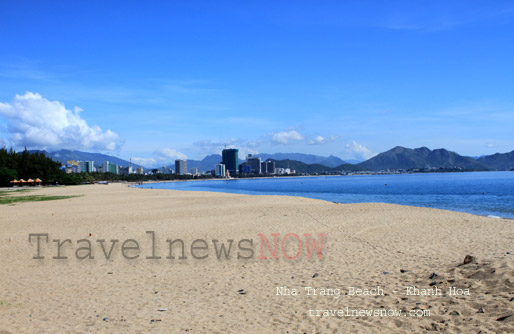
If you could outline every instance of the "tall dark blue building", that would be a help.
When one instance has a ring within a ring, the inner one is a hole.
[[[238,149],[224,149],[222,152],[222,162],[225,166],[226,170],[232,175],[235,175],[238,171]]]

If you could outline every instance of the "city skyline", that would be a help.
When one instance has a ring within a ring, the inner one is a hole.
[[[164,2],[124,5],[120,2],[98,4],[78,3],[48,4],[24,1],[1,4],[0,41],[6,47],[0,56],[0,146],[49,150],[67,149],[110,154],[147,166],[156,166],[177,159],[200,159],[209,154],[219,154],[225,146],[239,148],[241,157],[251,153],[295,152],[327,156],[334,155],[344,160],[365,160],[394,146],[444,148],[470,157],[514,150],[514,139],[511,134],[514,123],[514,68],[510,62],[514,55],[514,5],[508,2],[434,2],[426,3],[396,2],[387,6],[378,2],[310,4],[306,2],[245,4],[235,2],[180,4]]]

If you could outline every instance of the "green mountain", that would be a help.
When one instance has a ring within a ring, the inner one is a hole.
[[[42,150],[32,150],[28,153],[42,153],[53,160],[65,164],[68,160],[85,161],[94,161],[95,166],[100,167],[104,161],[108,161],[116,164],[123,167],[128,167],[130,164],[130,162],[119,158],[114,156],[98,153],[92,153],[73,150],[66,150],[64,149],[59,151],[49,152]],[[137,168],[141,165],[133,164],[133,168]]]
[[[209,171],[214,170],[215,166],[215,165],[220,164],[222,160],[222,156],[218,154],[213,154],[205,157],[201,160],[194,160],[188,159],[187,162],[187,166],[188,170],[192,169],[193,168],[198,168],[200,172],[201,171]],[[174,166],[171,167],[174,169]]]
[[[269,159],[275,162],[275,168],[290,168],[291,170],[295,170],[297,174],[310,173],[308,174],[318,173],[330,170],[330,168],[323,165],[317,164],[307,164],[303,162],[294,160],[287,159],[283,160],[279,160]]]
[[[498,153],[491,155],[478,158],[477,161],[478,162],[491,168],[495,170],[514,170],[514,151],[502,154]]]
[[[311,174],[327,172],[355,171],[363,170],[359,167],[351,164],[342,164],[338,166],[333,168],[320,164],[307,164],[303,162],[294,160],[287,159],[283,160],[276,160],[270,159],[275,162],[275,168],[289,168],[296,171],[296,173],[301,174]]]
[[[466,170],[489,170],[489,167],[470,157],[462,156],[454,152],[449,151],[445,149],[439,149],[431,150],[425,147],[413,149],[398,146],[390,150],[382,153],[357,165],[363,169],[372,171],[391,170],[407,170],[412,169],[435,168],[437,169],[442,168],[452,169],[454,168]]]
[[[261,153],[255,155],[259,157],[264,161],[270,159],[277,161],[282,160],[293,160],[305,163],[310,165],[314,164],[318,164],[326,166],[332,168],[347,163],[339,158],[332,155],[328,157],[310,154],[296,153],[276,153],[272,154]]]
[[[326,157],[294,153],[290,154],[285,153],[269,154],[260,154],[261,158],[271,158],[276,164],[276,168],[290,168],[295,170],[299,173],[311,173],[351,171],[363,171],[402,170],[430,168],[435,169],[443,168],[450,169],[475,170],[514,170],[514,151],[502,154],[498,153],[492,155],[475,158],[463,156],[445,149],[439,149],[431,150],[425,147],[413,149],[398,146],[358,164],[349,164],[334,156]],[[96,166],[100,166],[105,160],[124,167],[128,166],[130,162],[111,155],[68,150],[62,150],[53,152],[39,151],[35,150],[28,153],[43,153],[55,161],[65,163],[69,160],[81,160],[94,161]],[[211,154],[200,160],[187,160],[188,170],[197,166],[199,170],[208,171],[213,170],[215,165],[221,162],[221,156],[217,154]],[[272,157],[290,157],[283,159],[276,159]],[[133,164],[134,169],[140,165]],[[299,159],[291,159],[295,156]],[[169,167],[174,168],[174,164]]]

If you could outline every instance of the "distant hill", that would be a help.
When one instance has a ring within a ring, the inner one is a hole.
[[[318,164],[323,165],[329,167],[334,167],[347,163],[339,158],[332,155],[328,157],[310,154],[296,153],[276,153],[274,154],[261,153],[255,155],[262,158],[260,159],[264,160],[271,159],[276,161],[283,160],[292,160],[302,162],[306,164]],[[244,159],[247,157],[240,157]]]
[[[307,164],[303,162],[294,160],[287,159],[283,160],[278,160],[270,159],[275,162],[275,168],[290,168],[291,170],[295,170],[297,174],[310,173],[318,173],[328,171],[332,169],[324,165],[316,164]]]
[[[359,159],[361,160],[353,159],[346,159],[345,162],[349,164],[357,164],[362,162],[365,160]]]
[[[289,168],[294,169],[299,173],[316,173],[330,171],[357,171],[366,170],[370,171],[393,170],[406,170],[420,168],[460,168],[466,170],[514,170],[514,151],[502,154],[498,153],[477,158],[463,156],[445,149],[439,149],[431,150],[425,147],[413,149],[398,146],[358,164],[351,164],[333,156],[326,157],[309,154],[295,153],[257,154],[263,161],[269,159],[275,161],[278,168]],[[131,162],[114,156],[98,153],[92,153],[73,150],[62,150],[51,152],[32,149],[29,153],[40,152],[57,162],[65,163],[69,160],[95,161],[95,166],[100,166],[105,160],[124,167],[128,166]],[[197,168],[201,171],[210,171],[214,169],[215,165],[221,163],[222,157],[218,154],[211,154],[200,160],[187,160],[187,169]],[[133,164],[134,169],[141,165]],[[174,169],[174,161],[170,168]],[[240,159],[241,164],[245,159]]]
[[[478,162],[489,167],[494,170],[510,170],[514,169],[514,151],[502,154],[498,153],[487,156],[483,156],[477,159],[477,163]]]
[[[30,153],[37,152],[43,153],[48,157],[55,161],[65,164],[69,160],[94,161],[96,167],[100,167],[105,160],[123,167],[126,167],[130,165],[130,162],[119,158],[114,156],[98,153],[92,153],[73,150],[61,150],[53,152],[49,152],[42,150],[31,150]],[[132,163],[133,168],[137,168],[141,166],[140,165]]]
[[[356,171],[362,170],[363,169],[355,165],[345,163],[340,165],[333,168],[324,165],[318,164],[307,164],[300,161],[292,160],[288,159],[282,160],[276,160],[270,159],[275,162],[275,168],[289,168],[296,171],[299,174],[303,174],[305,173],[310,174],[326,172]]]
[[[357,165],[363,169],[372,171],[389,170],[405,170],[419,168],[461,168],[467,170],[487,170],[491,168],[470,157],[465,157],[445,149],[441,149],[431,150],[425,147],[413,149],[398,146],[390,150],[382,153]]]
[[[187,160],[187,166],[188,170],[192,169],[193,168],[197,168],[201,171],[209,171],[214,170],[216,164],[220,164],[222,159],[222,156],[218,154],[213,154],[205,157],[204,159],[200,160]],[[172,168],[174,169],[174,165]]]
[[[355,164],[347,163],[340,165],[331,169],[331,171],[338,172],[351,172],[361,171],[365,170],[361,167]]]

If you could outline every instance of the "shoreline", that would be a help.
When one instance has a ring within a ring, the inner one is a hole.
[[[0,188],[0,191],[11,192],[15,192],[18,190],[35,190],[48,188],[69,187],[76,187],[96,185],[107,185],[112,184],[125,185],[129,188],[135,189],[176,191],[181,192],[193,192],[216,193],[236,195],[255,196],[278,196],[298,198],[318,200],[329,203],[346,205],[349,204],[382,204],[403,206],[411,208],[425,208],[446,211],[456,213],[468,214],[474,216],[492,219],[499,219],[503,220],[514,221],[514,218],[498,216],[494,215],[478,214],[468,212],[424,206],[419,206],[393,203],[383,202],[357,202],[347,203],[339,202],[323,199],[314,198],[296,195],[266,194],[249,194],[226,192],[217,191],[199,190],[170,189],[164,188],[156,188],[138,187],[140,184],[136,182],[123,181],[121,182],[111,182],[108,184],[93,184],[71,185],[48,186],[30,187],[29,186],[17,188],[7,187]],[[168,183],[192,181],[207,181],[218,180],[216,179],[209,179],[205,180],[187,180],[165,181],[157,181],[144,183],[143,185],[157,183]],[[309,178],[313,176],[305,176]]]
[[[415,207],[426,207],[457,212],[462,212],[494,219],[501,219],[514,220],[514,216],[508,210],[504,212],[497,212],[491,208],[491,210],[483,209],[478,212],[464,211],[460,210],[460,205],[443,207],[437,207],[430,205],[435,203],[423,203],[403,204],[406,202],[401,200],[404,195],[395,193],[389,202],[375,201],[376,197],[384,194],[374,193],[367,194],[372,200],[368,202],[364,201],[353,201],[339,202],[337,196],[327,196],[309,197],[310,193],[295,192],[293,195],[289,192],[285,191],[274,194],[267,193],[265,188],[263,192],[254,191],[242,188],[235,191],[231,187],[219,189],[207,185],[203,191],[218,193],[239,194],[255,195],[260,196],[264,195],[291,196],[306,198],[320,199],[330,202],[342,204],[375,203],[386,203],[410,206]],[[227,179],[213,179],[191,180],[184,180],[162,181],[141,184],[132,182],[131,187],[145,189],[159,189],[185,191],[199,191],[193,188],[181,188],[175,189],[170,186],[170,188],[153,188],[150,184],[164,184],[168,183],[171,185],[177,183],[191,181],[210,181],[216,184],[222,184],[227,181],[252,180],[271,180],[280,179],[273,177],[259,177],[259,178]],[[300,177],[321,178],[326,178],[329,176],[302,176]],[[406,175],[404,174],[389,174],[392,175]],[[436,174],[449,174],[447,173],[433,173]],[[339,195],[348,195],[346,192]],[[366,176],[364,175],[353,175],[356,176]],[[286,177],[288,178],[296,178],[297,177]]]

